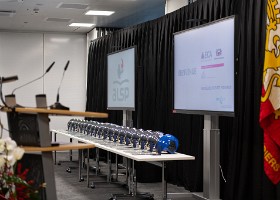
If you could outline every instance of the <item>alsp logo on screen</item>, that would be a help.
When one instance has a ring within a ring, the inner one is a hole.
[[[129,97],[129,87],[127,86],[129,82],[130,81],[126,78],[127,79],[122,79],[122,77],[125,71],[125,65],[123,59],[121,59],[121,61],[117,66],[117,71],[116,69],[117,76],[117,80],[113,81],[113,85],[114,85],[112,97],[113,101],[126,101]]]

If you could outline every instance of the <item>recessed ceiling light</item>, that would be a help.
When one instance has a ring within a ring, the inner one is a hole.
[[[63,3],[63,2],[59,4],[58,3],[57,8],[72,9],[78,9],[82,10],[81,9],[83,10],[87,8],[88,8],[88,4],[71,3]]]
[[[72,23],[68,26],[81,27],[91,27],[96,24],[88,23]]]
[[[68,38],[50,38],[51,43],[52,42],[59,43],[65,43],[69,42],[70,39]]]
[[[99,15],[108,16],[113,14],[115,12],[113,11],[100,11],[94,10],[90,10],[86,12],[85,15]]]
[[[72,19],[64,18],[53,18],[49,17],[51,18],[46,18],[45,21],[50,22],[68,22],[68,24],[71,20]]]

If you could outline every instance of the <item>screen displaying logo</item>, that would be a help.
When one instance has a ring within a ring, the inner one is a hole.
[[[121,76],[122,72],[123,74],[124,66],[123,59],[121,59],[121,63],[118,64],[117,73],[118,73],[118,77],[120,80]]]
[[[222,54],[222,49],[216,49],[216,56],[221,56]]]
[[[125,67],[124,67],[125,65],[123,59],[123,58],[120,59],[122,60],[118,63],[116,72],[117,74],[118,80],[113,81],[114,87],[112,97],[113,101],[127,101],[125,100],[129,98],[129,89],[126,85],[129,83],[129,79],[122,79],[122,74],[124,73]]]
[[[212,59],[212,53],[209,49],[209,51],[202,52],[201,57],[202,60],[207,60]]]
[[[118,108],[134,108],[134,89],[135,91],[134,84],[135,84],[134,75],[135,71],[134,48],[133,48],[108,55],[108,107],[113,109]]]

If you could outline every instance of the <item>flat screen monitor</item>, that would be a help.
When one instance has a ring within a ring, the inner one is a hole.
[[[208,115],[217,115],[234,116],[234,100],[235,58],[234,47],[235,17],[231,16],[213,22],[180,32],[174,34],[174,113],[182,113]]]
[[[114,52],[107,55],[107,74],[108,72],[107,81],[107,110],[135,110],[135,65],[136,59],[135,61],[136,47],[134,46],[129,48]]]

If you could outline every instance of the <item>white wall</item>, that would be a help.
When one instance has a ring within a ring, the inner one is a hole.
[[[97,38],[97,31],[95,27],[93,30],[88,33],[87,34],[87,39],[88,47],[90,44],[91,40],[93,40]]]
[[[186,6],[188,4],[188,0],[166,0],[165,14],[167,14],[179,9],[180,8]]]
[[[40,76],[43,72],[43,35],[38,34],[18,33],[12,33],[0,32],[0,76],[7,76],[18,75],[19,81],[8,83],[3,85],[3,90],[4,94],[10,94],[13,89],[33,79]],[[39,93],[43,93],[43,78],[37,82],[15,92],[19,103],[28,106],[35,106],[35,100],[34,95]],[[26,95],[26,91],[30,91],[28,95]]]
[[[9,83],[3,85],[3,95],[10,94],[13,89],[21,85],[42,75],[51,63],[55,60],[55,64],[48,74],[44,78],[24,87],[19,89],[15,92],[17,103],[23,106],[30,107],[35,107],[35,95],[45,93],[47,96],[47,104],[50,105],[56,101],[56,95],[66,62],[70,60],[69,66],[65,74],[60,91],[60,102],[72,110],[81,111],[85,111],[86,97],[86,81],[87,39],[85,34],[69,34],[47,33],[22,33],[0,32],[0,77],[18,75],[19,80],[15,82]],[[65,129],[69,119],[74,117],[51,117],[50,129]],[[8,128],[6,120],[6,114],[1,113],[1,120],[5,128]],[[58,141],[64,141],[66,138],[61,137]],[[5,131],[4,136],[9,135]]]

